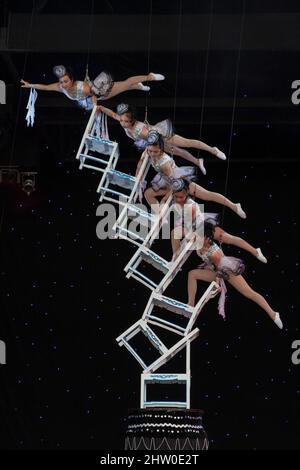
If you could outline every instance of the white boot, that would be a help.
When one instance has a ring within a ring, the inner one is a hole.
[[[165,79],[165,76],[161,74],[152,73],[152,71],[149,75],[151,76],[151,80],[157,81],[161,81]]]
[[[236,203],[236,210],[237,216],[238,214],[241,218],[246,219],[246,217],[247,217],[245,212],[243,210],[240,203]]]
[[[280,318],[279,312],[275,312],[275,314],[274,323],[281,329],[283,328],[283,324]]]
[[[226,155],[216,147],[213,147],[216,152],[215,156],[220,159],[222,160],[226,160]]]
[[[140,81],[138,84],[138,89],[144,91],[150,91],[150,87],[148,86],[143,85]]]
[[[257,259],[262,262],[265,263],[267,263],[267,259],[266,258],[262,253],[260,248],[258,248],[256,249],[257,253]]]

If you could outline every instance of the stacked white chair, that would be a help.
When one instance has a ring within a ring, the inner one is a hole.
[[[99,136],[96,131],[95,122],[97,119],[97,108],[94,106],[78,150],[76,157],[80,162],[79,169],[85,168],[102,173],[100,181],[97,188],[97,192],[100,193],[100,202],[105,201],[114,202],[123,206],[129,203],[135,203],[139,194],[140,184],[145,178],[149,168],[149,162],[145,161],[137,175],[135,176],[122,172],[116,169],[119,158],[119,148],[118,143]]]
[[[194,307],[188,305],[163,295],[155,290],[151,294],[147,305],[141,318],[118,337],[117,341],[120,346],[124,346],[134,357],[144,370],[141,376],[141,408],[152,407],[177,407],[190,408],[190,385],[191,381],[190,360],[190,344],[199,335],[199,329],[193,327],[203,307],[209,300],[217,295],[219,291],[219,286],[214,282],[212,282]],[[181,383],[185,384],[186,390],[186,397],[185,401],[147,401],[147,386],[151,383],[169,383],[176,384]],[[141,356],[130,343],[134,336],[141,332],[158,351],[159,357],[149,364]],[[172,373],[154,373],[183,349],[185,349],[185,371],[176,374]],[[167,347],[159,337],[157,333],[153,330],[153,326],[161,330],[166,330],[177,335],[177,339],[171,347]],[[172,320],[164,318],[164,311],[172,312],[173,316]],[[155,311],[159,307],[161,314]],[[181,317],[181,322],[178,322],[178,317]],[[184,325],[182,320],[185,320]]]

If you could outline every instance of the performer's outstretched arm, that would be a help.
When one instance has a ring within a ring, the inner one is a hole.
[[[33,88],[38,90],[49,91],[60,91],[60,87],[58,82],[47,85],[43,84],[32,84],[23,80],[19,81],[22,83],[21,87],[28,88]]]
[[[92,94],[92,100],[93,106],[97,106],[97,96],[94,94]]]
[[[96,109],[102,112],[108,116],[120,122],[120,116],[116,113],[112,111],[112,110],[101,105],[98,105]]]

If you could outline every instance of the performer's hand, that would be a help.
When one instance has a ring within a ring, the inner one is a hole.
[[[97,106],[97,111],[100,112],[102,112],[102,106],[100,105]]]
[[[97,97],[94,95],[92,95],[92,100],[93,106],[96,106],[97,108]]]
[[[30,88],[29,82],[27,82],[22,79],[21,81],[20,79],[20,83],[22,83],[21,87]]]

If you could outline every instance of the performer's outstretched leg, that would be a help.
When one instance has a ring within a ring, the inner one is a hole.
[[[279,316],[278,312],[275,312],[261,294],[258,293],[251,288],[243,277],[240,275],[237,276],[231,275],[227,281],[239,292],[244,296],[248,298],[259,305],[270,317],[274,322],[276,319],[276,313]]]
[[[229,208],[236,213],[242,218],[246,219],[246,214],[242,209],[240,203],[234,203],[224,196],[218,193],[209,191],[198,185],[194,183],[189,183],[189,193],[194,196],[198,198],[203,200],[215,202],[225,206]]]
[[[176,134],[174,135],[168,139],[168,143],[176,145],[180,147],[193,148],[206,151],[219,158],[223,160],[227,160],[225,154],[215,147],[212,147],[201,141],[200,140],[190,139],[185,138]]]
[[[234,275],[230,275],[228,281],[234,288],[244,296],[248,298],[259,305],[277,325],[281,330],[283,326],[279,313],[274,311],[262,295],[252,289],[241,275],[236,276]],[[188,279],[188,304],[194,307],[195,303],[195,298],[197,290],[197,280],[203,280],[208,282],[212,282],[216,277],[216,273],[209,270],[203,269],[196,269],[189,272]]]
[[[196,166],[200,168],[201,172],[205,175],[206,175],[206,170],[204,166],[203,159],[194,157],[191,153],[184,149],[171,145],[166,141],[165,146],[165,151],[172,154],[176,156],[179,156],[184,159],[192,163]]]
[[[229,234],[219,227],[217,226],[214,233],[214,239],[220,243],[223,243],[236,246],[244,250],[249,252],[258,259],[266,264],[267,259],[263,256],[260,249],[257,249],[243,239],[239,237]],[[180,249],[181,239],[185,235],[184,230],[180,227],[176,227],[171,233],[171,243],[172,247],[173,255]]]
[[[267,262],[267,260],[262,254],[260,249],[259,248],[257,249],[253,247],[253,246],[243,239],[239,237],[229,234],[219,227],[215,227],[215,239],[220,242],[223,243],[236,246],[247,251],[257,258],[261,261],[265,263]]]
[[[143,81],[153,81],[164,80],[164,76],[160,74],[149,73],[151,74],[130,77],[123,81],[119,81],[115,82],[109,94],[104,99],[109,99],[119,94],[130,90],[139,89],[145,91],[149,91],[150,88],[142,84]]]

